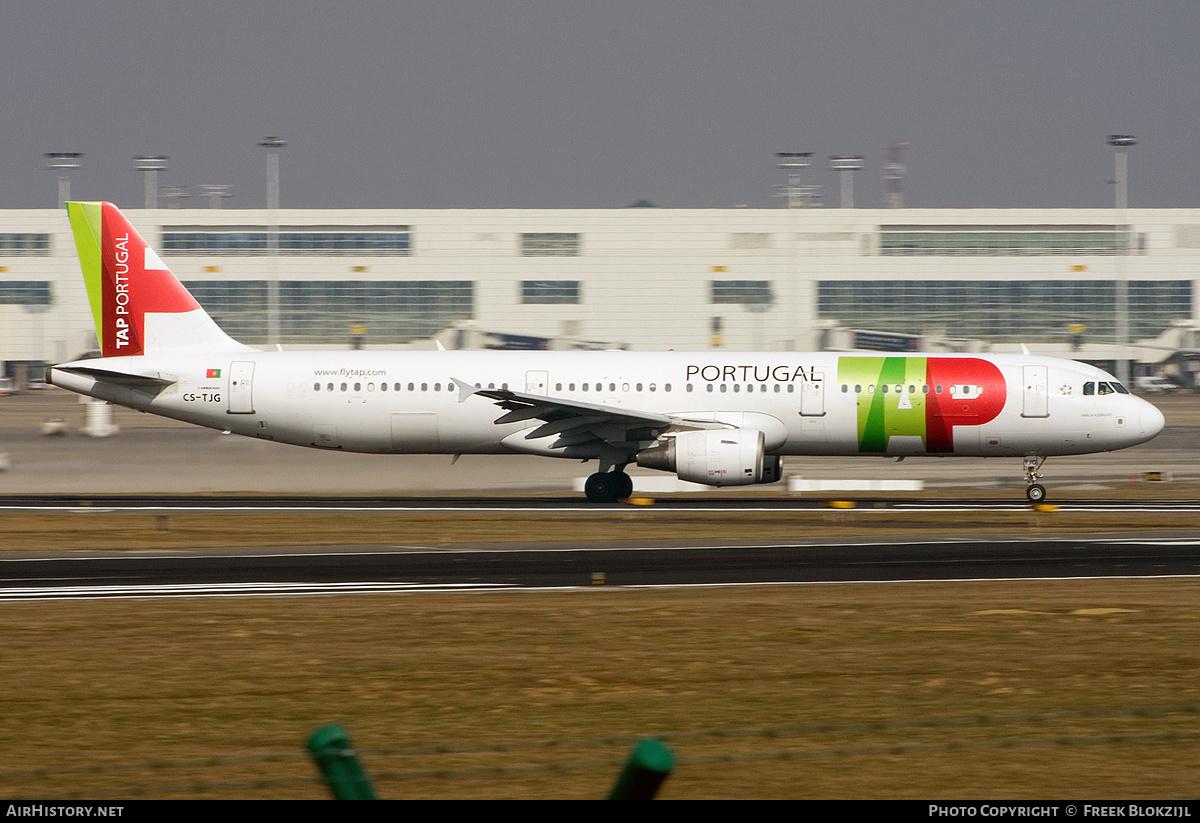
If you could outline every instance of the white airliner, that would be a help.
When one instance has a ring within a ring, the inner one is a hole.
[[[1038,469],[1047,456],[1112,451],[1146,442],[1163,429],[1164,415],[1101,370],[1073,361],[1027,355],[916,356],[786,352],[260,351],[226,336],[112,203],[67,203],[103,357],[60,364],[48,372],[52,384],[119,405],[242,435],[322,449],[401,454],[521,454],[598,461],[599,469],[585,483],[588,500],[608,503],[632,494],[632,482],[624,469],[631,464],[675,473],[682,480],[713,486],[771,483],[781,479],[781,456],[1022,456],[1030,501],[1045,499]]]

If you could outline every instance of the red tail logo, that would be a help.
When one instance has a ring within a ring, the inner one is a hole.
[[[200,309],[199,305],[115,206],[105,202],[102,214],[102,337],[101,344],[103,356],[141,355],[145,345],[145,315],[149,313],[181,313]]]

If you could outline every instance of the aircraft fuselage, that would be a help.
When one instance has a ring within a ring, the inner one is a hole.
[[[917,356],[814,353],[627,352],[502,352],[241,351],[228,354],[179,354],[102,359],[63,364],[52,372],[54,384],[125,406],[221,430],[303,446],[375,453],[527,453],[556,455],[544,438],[519,437],[542,420],[494,423],[503,413],[484,397],[465,396],[455,381],[486,389],[507,390],[611,408],[637,410],[764,431],[764,452],[774,455],[923,455],[1004,456],[1080,454],[1118,449],[1146,441],[1162,430],[1162,415],[1154,406],[1126,392],[1105,372],[1074,361],[1025,355],[939,355]],[[87,372],[107,365],[117,374],[161,374],[161,383],[96,379]]]

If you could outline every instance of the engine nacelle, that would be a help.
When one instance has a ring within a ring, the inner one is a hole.
[[[637,455],[637,466],[674,472],[681,480],[713,486],[742,485],[777,482],[783,476],[780,456],[764,454],[764,433],[751,429],[730,429],[726,430],[704,430],[681,433]]]

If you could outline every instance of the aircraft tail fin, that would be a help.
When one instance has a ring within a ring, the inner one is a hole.
[[[213,352],[249,350],[223,332],[114,204],[95,202],[68,202],[67,208],[103,357],[132,356],[163,352]]]

